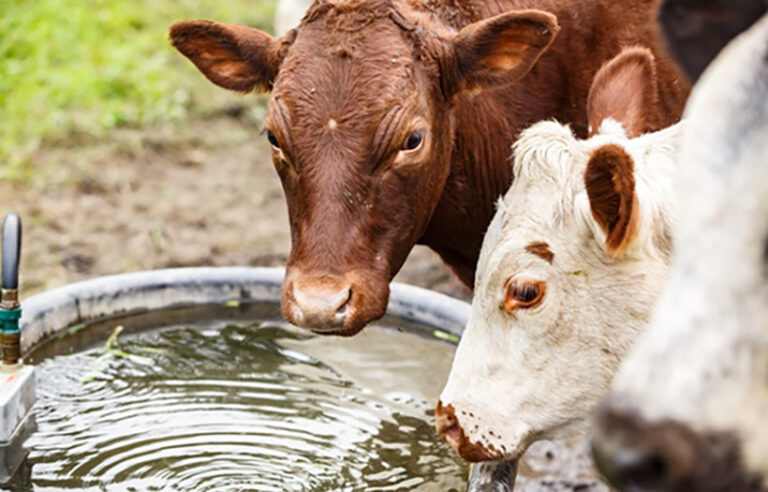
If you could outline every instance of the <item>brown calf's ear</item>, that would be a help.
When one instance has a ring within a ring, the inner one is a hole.
[[[242,92],[259,91],[269,91],[272,83],[278,72],[281,61],[280,43],[264,32],[252,28],[209,21],[207,20],[177,22],[171,26],[170,37],[172,45],[193,62],[198,69],[212,82],[226,89]]]
[[[625,251],[635,236],[638,222],[638,206],[635,191],[634,167],[632,158],[624,149],[611,143],[595,150],[589,160],[584,177],[586,190],[588,195],[592,216],[606,235],[606,249],[609,256],[616,257]]]
[[[658,91],[656,69],[654,57],[650,50],[640,47],[625,48],[621,53],[608,62],[596,73],[589,93],[587,106],[590,136],[596,134],[604,119],[611,118],[622,124],[629,139],[655,129],[658,109]]]
[[[542,54],[552,43],[559,30],[556,17],[546,12],[534,10],[511,11],[482,21],[470,24],[459,31],[453,41],[453,51],[455,58],[455,73],[448,75],[451,94],[463,90],[476,90],[508,84],[518,80],[527,74]]]

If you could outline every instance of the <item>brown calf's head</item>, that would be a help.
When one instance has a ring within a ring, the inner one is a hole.
[[[354,335],[368,322],[384,315],[388,298],[388,284],[427,227],[449,173],[452,136],[451,98],[460,91],[476,91],[515,81],[527,73],[553,39],[558,29],[554,16],[538,11],[509,12],[456,30],[440,22],[429,13],[396,7],[390,0],[354,0],[346,3],[314,2],[299,27],[277,40],[255,29],[205,21],[178,22],[171,29],[171,42],[213,82],[232,91],[271,90],[265,129],[272,148],[273,160],[287,196],[293,247],[288,263],[282,302],[282,313],[292,322],[324,334]]]

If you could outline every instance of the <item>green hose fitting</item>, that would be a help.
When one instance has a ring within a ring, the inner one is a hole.
[[[22,311],[20,307],[13,309],[2,309],[0,306],[0,331],[4,334],[19,334],[19,321]]]
[[[22,311],[17,302],[10,305],[5,301],[0,303],[0,353],[3,366],[16,366],[19,362],[21,355],[19,320],[21,316]]]

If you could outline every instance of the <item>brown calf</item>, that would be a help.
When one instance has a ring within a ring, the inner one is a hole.
[[[282,298],[282,312],[290,321],[325,334],[352,335],[385,313],[389,283],[417,242],[435,250],[467,286],[471,287],[482,237],[494,213],[494,201],[511,185],[510,148],[521,129],[539,120],[551,118],[571,123],[578,136],[587,136],[586,97],[595,71],[626,46],[640,44],[650,47],[658,60],[658,110],[641,131],[657,130],[678,120],[690,87],[676,68],[663,56],[656,41],[655,0],[499,0],[495,2],[443,0],[371,0],[315,1],[298,27],[277,40],[255,29],[206,21],[180,22],[171,27],[171,42],[214,83],[235,91],[271,90],[266,127],[276,167],[286,193],[293,241]]]

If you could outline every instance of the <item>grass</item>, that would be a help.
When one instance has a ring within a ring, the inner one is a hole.
[[[0,5],[0,179],[22,179],[34,170],[34,154],[43,145],[65,141],[76,135],[100,137],[119,126],[138,126],[180,120],[194,113],[203,113],[238,97],[229,95],[209,82],[187,61],[170,46],[167,37],[169,24],[181,19],[206,18],[249,25],[271,32],[275,0],[1,0]]]

